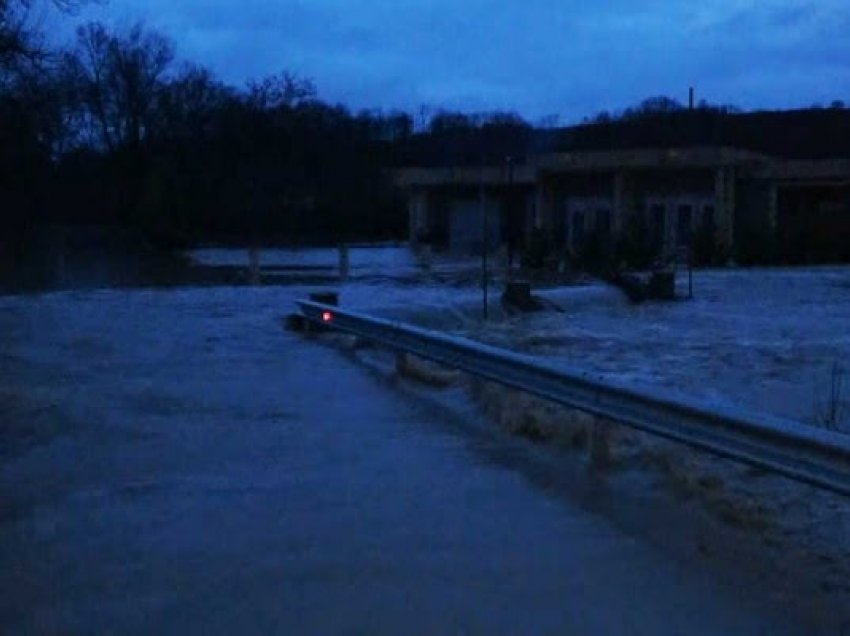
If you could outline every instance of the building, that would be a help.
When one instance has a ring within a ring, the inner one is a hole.
[[[484,236],[489,248],[504,244],[520,249],[535,231],[541,232],[561,251],[577,256],[592,249],[616,258],[629,242],[663,260],[686,252],[705,262],[821,262],[850,260],[850,158],[791,159],[733,147],[705,146],[653,149],[586,150],[534,155],[519,164],[507,161],[500,165],[401,169],[396,174],[396,182],[408,193],[410,241],[458,252],[480,252]]]

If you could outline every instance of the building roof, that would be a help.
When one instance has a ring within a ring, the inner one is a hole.
[[[850,181],[850,159],[790,159],[763,154],[744,149],[727,147],[686,147],[682,148],[652,148],[578,151],[561,153],[550,153],[529,157],[524,165],[474,166],[458,166],[427,168],[407,168],[394,171],[396,184],[402,187],[423,187],[497,185],[504,186],[533,185],[541,176],[555,174],[601,172],[614,172],[622,170],[670,170],[735,168],[739,175],[751,178],[786,181],[801,180],[842,181]]]

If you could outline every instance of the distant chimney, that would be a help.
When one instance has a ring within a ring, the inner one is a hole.
[[[690,86],[692,87],[689,87],[689,110],[693,110],[694,106],[694,87]]]

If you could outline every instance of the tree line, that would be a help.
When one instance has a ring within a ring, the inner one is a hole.
[[[13,243],[49,224],[84,224],[129,229],[157,245],[178,246],[201,242],[326,241],[404,237],[407,221],[402,196],[392,186],[391,169],[400,165],[466,165],[523,161],[530,155],[546,151],[692,143],[783,144],[800,151],[799,135],[786,119],[739,113],[733,107],[702,104],[692,113],[668,97],[651,98],[618,114],[603,113],[583,125],[569,128],[534,127],[514,113],[459,113],[438,110],[420,113],[419,122],[405,112],[359,111],[322,100],[313,81],[287,70],[238,86],[227,85],[203,66],[178,61],[172,40],[140,24],[119,33],[95,22],[79,26],[72,46],[49,47],[34,15],[47,4],[69,14],[89,0],[0,0],[0,206],[4,238]],[[848,112],[841,103],[823,111],[826,131],[847,128]],[[847,142],[840,134],[802,136],[811,144]]]
[[[64,50],[43,50],[36,33],[25,30],[25,13],[33,4],[19,0],[0,0],[3,14],[0,42],[0,171],[3,175],[0,191],[5,226],[21,230],[47,223],[78,223],[131,227],[155,242],[180,244],[204,240],[250,240],[307,238],[338,234],[357,236],[391,236],[400,233],[404,220],[384,169],[392,162],[391,143],[411,134],[410,118],[400,113],[354,113],[318,99],[313,82],[286,71],[237,88],[224,84],[205,68],[176,62],[173,42],[140,25],[118,34],[97,23],[80,26],[73,46]]]
[[[81,24],[71,47],[48,48],[31,15],[46,2],[69,14],[88,0],[0,0],[0,201],[6,238],[15,241],[48,225],[79,224],[131,229],[149,242],[168,247],[202,242],[309,242],[403,237],[407,222],[404,202],[392,184],[391,168],[408,163],[426,164],[508,153],[522,154],[531,127],[516,115],[500,113],[473,115],[435,111],[421,130],[415,130],[413,116],[399,111],[356,111],[322,100],[312,80],[286,70],[236,87],[222,82],[208,68],[178,61],[172,40],[140,24],[119,33],[97,23]]]

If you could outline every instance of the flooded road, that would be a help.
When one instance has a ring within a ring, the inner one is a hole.
[[[70,292],[40,296],[0,298],[2,443],[0,462],[0,622],[9,633],[237,633],[354,633],[783,634],[812,633],[811,626],[799,623],[781,599],[763,598],[759,591],[722,584],[696,562],[679,561],[629,535],[561,495],[541,489],[494,456],[493,443],[466,436],[459,421],[475,415],[451,413],[398,391],[337,351],[281,330],[279,319],[306,290],[298,288],[234,288]]]

